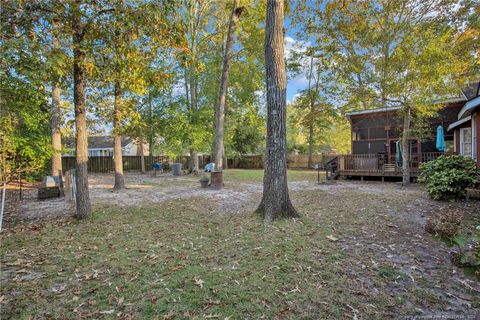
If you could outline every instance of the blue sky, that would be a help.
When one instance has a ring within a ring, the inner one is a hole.
[[[288,79],[287,86],[287,100],[288,102],[292,101],[295,95],[301,90],[307,88],[308,84],[308,80],[307,80],[304,72],[294,76],[290,75]],[[297,41],[294,37],[287,35],[285,39],[285,48],[286,54],[294,46],[303,45]]]
[[[304,89],[308,86],[308,82],[306,78],[305,73],[302,73],[293,77],[291,75],[288,79],[287,86],[287,102],[291,102],[294,98],[295,94],[297,94],[300,90]],[[297,40],[295,35],[299,30],[291,25],[289,17],[285,17],[285,27],[286,31],[285,40],[285,51],[286,55],[294,46],[297,50],[303,46],[308,45]]]

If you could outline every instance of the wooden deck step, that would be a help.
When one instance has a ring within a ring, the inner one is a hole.
[[[396,165],[394,164],[384,164],[383,167],[385,172],[395,172],[396,168]]]

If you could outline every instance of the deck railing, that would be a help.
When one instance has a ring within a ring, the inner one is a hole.
[[[386,154],[351,154],[347,155],[339,155],[339,170],[346,172],[350,171],[357,172],[392,172],[401,171],[401,167],[396,166],[396,154],[392,154],[389,156]],[[410,171],[414,172],[418,172],[421,163],[433,160],[444,154],[440,152],[427,152],[425,153],[419,153],[411,154],[409,162]]]

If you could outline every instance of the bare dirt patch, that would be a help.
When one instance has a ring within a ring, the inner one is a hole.
[[[225,181],[225,187],[221,190],[201,189],[198,182],[199,176],[190,175],[177,177],[167,173],[153,177],[147,174],[143,175],[138,173],[125,173],[126,189],[121,191],[113,191],[114,176],[110,174],[89,174],[89,186],[92,205],[110,205],[126,207],[153,204],[177,199],[181,200],[193,197],[203,197],[217,204],[219,213],[228,214],[249,209],[255,209],[263,188],[262,183],[257,181]],[[342,197],[352,193],[359,193],[367,195],[378,195],[393,199],[400,197],[411,196],[413,203],[407,204],[407,208],[415,208],[417,212],[429,209],[434,202],[428,199],[419,186],[404,188],[395,183],[337,181],[331,184],[317,184],[314,178],[310,180],[289,181],[289,189],[292,193],[306,191],[322,191],[337,197]],[[23,189],[23,200],[19,200],[18,191],[12,191],[7,198],[8,202],[6,217],[6,222],[39,220],[73,216],[73,204],[68,202],[64,198],[41,200],[36,199],[36,185],[30,185]],[[423,223],[424,219],[419,215],[407,215],[408,219],[417,218],[419,223]],[[389,208],[388,200],[384,205]]]

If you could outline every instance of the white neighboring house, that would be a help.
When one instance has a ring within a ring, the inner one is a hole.
[[[109,157],[113,156],[114,152],[114,136],[89,136],[88,139],[88,157],[96,157],[100,156]],[[135,139],[123,136],[122,137],[122,156],[141,156],[141,150],[140,146],[139,139]],[[65,152],[63,155],[64,157],[73,156],[75,155],[75,139],[64,139],[64,148]],[[143,147],[143,151],[145,156],[149,156],[149,149],[148,144],[144,141]]]

